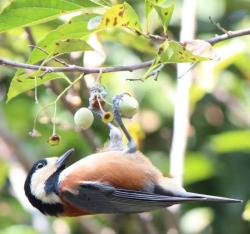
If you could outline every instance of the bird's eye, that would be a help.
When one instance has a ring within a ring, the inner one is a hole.
[[[36,167],[36,169],[39,169],[45,166],[45,164],[41,162],[42,163],[38,163]]]

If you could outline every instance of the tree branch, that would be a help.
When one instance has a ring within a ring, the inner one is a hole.
[[[152,60],[144,62],[139,64],[131,65],[120,66],[104,67],[97,68],[85,67],[74,65],[70,65],[67,67],[57,67],[43,66],[27,64],[13,61],[1,58],[0,59],[0,65],[2,65],[10,67],[22,68],[30,70],[39,70],[49,72],[82,72],[86,74],[100,73],[102,70],[102,73],[107,73],[125,71],[130,71],[130,72],[148,67],[152,64]]]
[[[86,74],[100,73],[102,70],[102,73],[110,73],[114,72],[127,71],[131,72],[145,68],[150,67],[153,61],[154,60],[151,60],[137,64],[133,65],[118,66],[102,67],[99,68],[85,67],[74,65],[70,65],[67,67],[60,67],[42,66],[23,63],[18,62],[9,60],[4,58],[0,58],[0,66],[5,66],[18,68],[22,68],[30,70],[39,70],[49,72],[76,72],[76,71],[85,73]],[[230,31],[226,33],[206,40],[208,42],[212,45],[214,45],[219,42],[227,40],[233,38],[248,35],[250,35],[250,28],[245,29],[236,31]]]
[[[212,45],[214,45],[219,42],[227,40],[232,38],[248,35],[250,35],[250,28],[248,28],[246,29],[234,31],[228,31],[227,33],[220,35],[214,37],[206,40],[208,42]]]

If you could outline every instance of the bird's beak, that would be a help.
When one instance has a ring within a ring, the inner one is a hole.
[[[57,159],[56,166],[58,168],[59,168],[65,164],[65,163],[72,154],[74,153],[75,149],[73,148],[67,151],[61,156]]]

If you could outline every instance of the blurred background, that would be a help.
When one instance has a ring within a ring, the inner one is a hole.
[[[82,132],[75,131],[72,114],[80,107],[88,105],[88,87],[93,84],[93,76],[89,76],[68,92],[58,106],[57,121],[57,132],[61,137],[60,145],[52,147],[46,142],[52,133],[53,108],[48,108],[39,116],[37,129],[42,135],[36,139],[29,136],[36,113],[42,106],[54,100],[66,84],[60,80],[51,82],[38,89],[39,105],[34,102],[34,91],[23,93],[6,104],[6,94],[16,69],[0,66],[0,234],[22,234],[49,233],[72,234],[79,233],[94,234],[163,233],[176,234],[180,233],[189,234],[201,233],[206,234],[245,234],[250,233],[250,205],[246,205],[250,195],[250,129],[250,36],[232,39],[215,45],[215,53],[221,60],[201,63],[192,71],[193,77],[190,92],[190,121],[184,167],[184,185],[186,189],[193,192],[232,197],[245,200],[243,204],[215,204],[195,203],[182,205],[178,212],[164,209],[137,215],[100,215],[76,218],[49,218],[42,215],[30,206],[24,196],[23,183],[27,171],[36,160],[44,157],[59,155],[73,146],[76,150],[75,161],[93,152],[108,140],[108,130],[101,121],[96,120],[90,130]],[[145,82],[126,80],[141,78],[145,71],[111,73],[102,75],[102,82],[108,92],[109,101],[115,93],[128,92],[135,96],[140,104],[139,112],[133,119],[125,122],[138,143],[140,148],[165,175],[169,173],[169,158],[173,134],[174,102],[179,98],[176,94],[177,76],[175,65],[167,65],[162,71],[157,81],[150,79]],[[86,53],[83,60],[82,53],[74,53],[64,58],[72,63],[93,66],[105,66],[135,64],[152,58],[155,53],[155,47],[145,39],[118,29],[92,36],[91,43],[99,52],[98,54]],[[210,17],[228,30],[236,30],[250,27],[250,0],[233,0],[197,0],[196,38],[207,39],[222,33],[208,18]],[[26,62],[30,52],[27,30],[21,28],[0,34],[0,56],[12,60]],[[178,40],[180,29],[182,1],[176,0],[174,14],[169,27],[168,37]],[[36,25],[31,28],[34,37],[37,42],[51,30],[59,26],[65,17],[47,23]],[[129,1],[140,16],[141,22],[145,24],[144,11],[144,1]],[[161,28],[157,15],[152,13],[150,32],[161,33]],[[67,74],[72,80],[78,74]],[[8,1],[2,0],[0,8]]]

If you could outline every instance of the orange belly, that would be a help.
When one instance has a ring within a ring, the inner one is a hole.
[[[65,176],[62,180],[60,188],[63,189],[75,190],[79,183],[86,181],[95,181],[100,182],[107,183],[115,187],[127,189],[138,190],[144,190],[151,183],[155,183],[162,175],[151,163],[148,159],[138,152],[132,155],[126,154],[120,151],[115,151],[109,152],[98,153],[83,159],[77,162],[65,170],[66,171]]]

